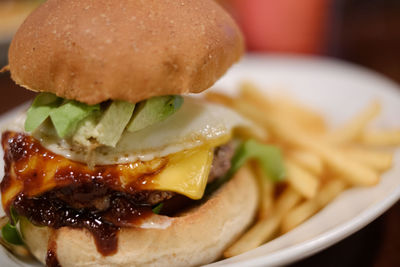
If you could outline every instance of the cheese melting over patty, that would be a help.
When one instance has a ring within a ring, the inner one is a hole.
[[[149,190],[172,191],[186,196],[193,199],[199,199],[203,196],[212,162],[213,156],[213,147],[205,145],[190,150],[186,150],[163,157],[144,162],[140,161],[125,164],[103,165],[90,168],[85,164],[73,161],[62,156],[55,154],[43,147],[33,137],[20,133],[7,131],[3,134],[2,145],[5,155],[5,174],[1,188],[3,207],[7,207],[16,196],[21,193],[29,197],[35,197],[54,189],[82,184],[100,184],[112,190],[130,194],[140,191]]]

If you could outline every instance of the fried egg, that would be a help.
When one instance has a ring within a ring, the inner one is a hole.
[[[124,132],[116,147],[99,147],[92,151],[90,147],[77,150],[69,141],[58,138],[55,134],[44,134],[43,131],[37,131],[32,135],[46,148],[52,152],[78,162],[87,162],[89,158],[94,165],[98,165],[121,164],[138,161],[147,161],[204,145],[215,146],[225,143],[231,138],[234,127],[253,127],[250,122],[232,110],[217,104],[211,103],[200,98],[185,97],[182,107],[175,113],[165,120],[136,132]],[[18,118],[8,128],[11,130],[23,130],[24,115]]]

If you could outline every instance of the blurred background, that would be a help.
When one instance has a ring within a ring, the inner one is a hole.
[[[221,4],[229,11],[238,22],[245,34],[248,51],[254,52],[277,53],[296,53],[331,56],[354,62],[376,70],[400,82],[400,0],[394,0],[266,0],[218,0]]]
[[[333,57],[356,63],[375,70],[395,80],[400,83],[400,0],[217,0],[236,19],[243,31],[246,39],[247,48],[248,52],[302,54]],[[398,203],[381,217],[361,231],[323,252],[294,265],[296,266],[400,266],[400,204]],[[0,0],[0,66],[7,65],[7,49],[12,36],[25,17],[44,0]],[[9,77],[9,73],[2,73],[0,77],[0,114],[32,97],[32,93],[15,86]]]

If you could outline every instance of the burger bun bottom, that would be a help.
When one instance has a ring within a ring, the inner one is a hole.
[[[242,167],[233,178],[219,189],[203,204],[195,207],[184,213],[172,218],[171,223],[166,229],[121,228],[118,237],[118,249],[116,253],[110,256],[104,256],[97,251],[94,239],[87,229],[64,227],[56,230],[48,227],[39,227],[32,224],[27,220],[21,220],[21,231],[26,244],[34,256],[41,262],[45,263],[50,236],[59,264],[64,267],[78,266],[194,266],[211,262],[220,258],[222,253],[252,222],[258,205],[258,191],[257,182],[252,173],[247,167]],[[153,215],[155,219],[161,215]]]

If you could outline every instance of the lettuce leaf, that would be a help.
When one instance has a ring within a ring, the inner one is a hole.
[[[138,131],[158,122],[163,121],[177,111],[181,106],[183,102],[183,97],[178,95],[174,95],[172,96],[166,96],[154,97],[144,101],[140,102],[132,118],[127,127],[127,131],[133,132]]]
[[[3,239],[9,243],[15,245],[22,245],[24,244],[21,237],[19,232],[16,226],[11,224],[10,222],[6,224],[6,225],[2,227],[1,232]]]
[[[1,230],[2,238],[9,243],[15,245],[23,245],[24,243],[18,230],[17,226],[16,226],[19,220],[18,214],[16,212],[12,205],[10,208],[10,213],[11,219],[7,224],[3,226]]]
[[[280,149],[274,146],[260,143],[254,140],[250,139],[242,143],[237,149],[234,156],[231,161],[231,169],[229,170],[229,174],[232,175],[238,171],[248,160],[254,160],[258,162],[266,175],[274,181],[282,181],[285,176],[285,170],[283,160]]]
[[[135,108],[135,104],[123,101],[113,101],[104,113],[104,114],[100,121],[96,127],[96,131],[98,134],[97,141],[101,144],[114,147],[118,142],[125,128],[129,122],[132,116],[133,112]]]
[[[27,116],[24,127],[27,132],[31,132],[38,128],[49,116],[51,112],[55,109],[61,104],[63,100],[55,95],[50,93],[39,93],[36,97],[27,112]]]
[[[77,124],[94,112],[100,110],[100,105],[86,105],[86,104],[71,100],[69,100],[58,108],[52,110],[50,113],[50,117],[52,121],[58,135],[62,138],[64,138],[72,134],[76,129]]]

